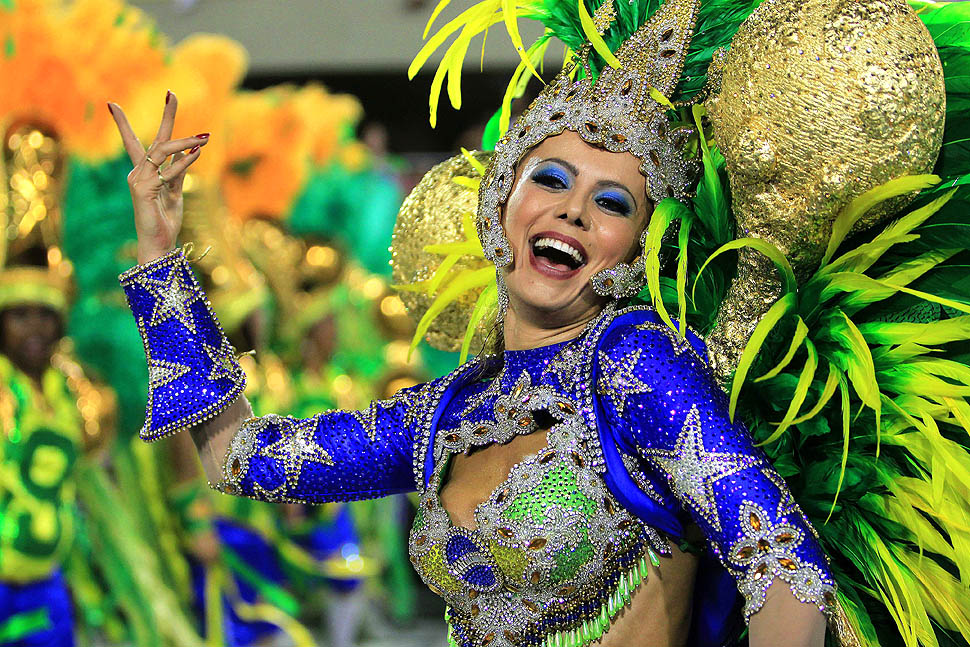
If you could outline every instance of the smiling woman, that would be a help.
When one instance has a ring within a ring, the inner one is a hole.
[[[332,411],[301,419],[272,415],[255,417],[241,392],[246,379],[175,238],[180,226],[180,181],[206,141],[193,138],[169,142],[178,100],[167,100],[158,139],[145,154],[117,106],[112,108],[135,167],[129,177],[139,232],[139,264],[120,278],[144,338],[152,385],[143,436],[148,441],[190,428],[210,481],[224,493],[274,501],[319,503],[417,491],[419,503],[410,536],[409,557],[425,583],[446,600],[450,644],[463,647],[609,646],[660,647],[737,645],[747,622],[750,646],[822,647],[827,625],[843,645],[876,644],[875,631],[855,591],[843,591],[823,543],[786,481],[735,414],[736,392],[729,399],[714,376],[702,338],[666,315],[662,288],[679,291],[683,310],[692,225],[719,244],[730,239],[728,200],[718,174],[719,155],[705,136],[701,101],[717,91],[716,81],[700,92],[712,52],[730,38],[757,3],[735,0],[676,0],[618,3],[608,0],[527,5],[575,50],[521,118],[506,126],[481,174],[475,224],[461,248],[495,263],[495,282],[481,293],[476,312],[493,296],[503,343],[497,354],[482,353],[443,378],[407,389],[359,411]],[[847,313],[858,312],[845,302],[846,343],[869,363],[844,369],[846,347],[836,350],[816,407],[796,420],[811,420],[841,388],[845,443],[849,443],[849,389],[864,369],[926,352],[908,346],[871,352]],[[904,3],[811,4],[809,19],[825,24],[829,40],[869,30],[839,31],[862,20],[919,31],[923,24]],[[455,29],[482,30],[504,18],[514,42],[519,40],[510,4],[482,2],[447,24],[416,59],[416,67]],[[773,397],[794,403],[781,423],[752,418],[778,436],[794,422],[814,375],[789,376]],[[782,374],[803,343],[813,372],[826,339],[809,340],[800,315],[794,339],[759,380]],[[658,250],[675,215],[681,219],[677,278],[661,284]],[[749,31],[774,20],[790,32],[802,9],[771,0],[748,17]],[[822,272],[855,220],[877,198],[855,186],[868,202],[852,202],[835,225]],[[840,276],[868,261],[893,244],[878,239],[833,261]],[[826,305],[812,306],[813,291],[767,299],[773,324],[801,297],[808,320]],[[792,286],[796,280],[785,256],[761,240],[741,240],[717,250],[693,277],[721,252],[747,244],[771,256]],[[970,634],[970,607],[932,608],[939,624]],[[939,514],[933,518],[958,540],[933,539],[942,556],[953,554],[966,532]],[[452,297],[468,282],[445,261],[435,284]],[[509,95],[537,61],[548,36],[526,50]],[[922,559],[905,567],[954,591],[960,582],[949,573],[921,571]],[[774,445],[773,456],[789,477],[799,476],[803,467]],[[862,514],[834,548],[860,547]],[[926,413],[925,419],[965,420],[965,400],[946,413]],[[773,178],[781,163],[757,149],[762,172]],[[927,88],[940,79],[939,60],[926,55]],[[939,512],[916,495],[912,519]],[[648,280],[657,310],[633,298]],[[879,585],[901,599],[881,560]],[[451,51],[447,73],[459,75],[462,51]],[[940,197],[914,213],[925,219],[946,200]],[[919,477],[878,486],[902,492]],[[955,311],[970,311],[958,299],[935,299]],[[913,555],[901,543],[877,557]],[[829,132],[816,142],[821,150],[844,134]],[[160,156],[175,154],[165,176],[157,169]],[[904,508],[886,495],[884,513]],[[893,197],[927,185],[904,183]],[[737,319],[749,315],[744,301],[732,311]],[[913,48],[936,52],[927,36]],[[843,456],[836,497],[844,480],[847,458]],[[742,262],[737,285],[750,278]],[[702,160],[705,174],[692,201]],[[934,445],[961,457],[948,443]],[[755,300],[770,290],[756,285]]]
[[[547,138],[529,152],[517,166],[515,182],[504,210],[503,224],[512,248],[513,261],[505,276],[511,306],[505,320],[505,342],[508,349],[529,348],[571,338],[600,312],[610,298],[595,293],[592,281],[594,276],[623,262],[630,263],[641,251],[640,239],[653,208],[645,190],[645,177],[639,172],[640,161],[630,153],[613,152],[587,144],[576,132],[568,131]]]

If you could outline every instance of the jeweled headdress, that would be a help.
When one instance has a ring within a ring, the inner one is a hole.
[[[712,53],[727,42],[755,5],[749,0],[683,0],[620,2],[596,0],[539,0],[511,3],[482,0],[433,34],[411,65],[412,76],[453,33],[459,36],[447,47],[433,83],[430,103],[432,126],[436,121],[438,94],[445,82],[452,105],[459,108],[461,65],[473,36],[503,21],[522,60],[511,79],[501,107],[487,126],[482,148],[496,149],[483,165],[466,152],[466,164],[456,159],[435,169],[419,186],[420,200],[407,200],[399,215],[392,252],[394,278],[412,315],[419,319],[418,332],[438,348],[467,351],[472,338],[483,339],[490,310],[502,310],[502,274],[487,273],[481,263],[490,261],[500,268],[512,261],[511,249],[502,228],[500,211],[510,192],[516,165],[531,147],[568,129],[577,132],[586,142],[614,152],[629,152],[639,158],[650,198],[657,204],[665,198],[689,200],[699,166],[695,119],[688,108],[701,95]],[[546,84],[530,107],[509,127],[512,100],[523,95],[530,77],[541,78],[539,69],[553,37],[567,45],[563,70]],[[600,295],[634,297],[643,286],[646,263],[642,255],[631,264],[621,263],[594,276],[593,287]],[[523,46],[517,23],[520,16],[539,20],[545,27],[545,33],[529,47]],[[462,345],[462,329],[454,322],[469,322]],[[451,208],[456,193],[462,196],[460,208]],[[439,263],[429,259],[429,253],[445,256]],[[463,223],[466,218],[476,226],[474,234]],[[441,2],[433,15],[432,21],[448,3]],[[427,227],[432,220],[442,225]]]
[[[642,161],[640,169],[647,179],[648,194],[655,204],[666,197],[684,199],[688,197],[698,166],[685,149],[693,129],[688,126],[672,127],[666,111],[673,107],[667,98],[678,86],[700,4],[700,0],[669,0],[617,50],[615,57],[594,82],[588,62],[591,45],[587,46],[575,62],[562,70],[495,145],[495,153],[479,189],[478,226],[486,257],[501,268],[511,262],[511,250],[501,225],[500,209],[509,196],[517,164],[528,151],[548,137],[570,130],[579,134],[586,142],[613,152],[630,152]],[[595,17],[602,31],[607,27],[612,6],[610,2],[602,4]],[[584,75],[577,79],[578,67],[582,62]]]

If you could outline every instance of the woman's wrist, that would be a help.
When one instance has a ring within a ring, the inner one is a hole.
[[[166,249],[162,249],[157,247],[150,247],[139,244],[137,248],[136,257],[137,263],[140,265],[144,265],[160,258],[171,252],[175,247],[171,246]]]

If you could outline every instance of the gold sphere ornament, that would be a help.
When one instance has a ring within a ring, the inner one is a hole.
[[[468,229],[463,224],[474,220],[478,202],[477,186],[481,178],[480,169],[487,166],[492,156],[492,152],[474,152],[469,154],[478,164],[473,163],[463,155],[457,155],[433,167],[405,199],[399,212],[393,234],[391,250],[392,279],[395,285],[405,288],[400,290],[400,298],[414,322],[419,322],[435,299],[434,293],[419,288],[433,278],[446,256],[426,249],[430,246],[460,243],[467,241]],[[424,338],[435,348],[453,352],[461,348],[466,329],[480,292],[476,290],[466,292],[452,302],[432,322]],[[477,270],[493,266],[481,253],[480,248],[474,253],[461,256],[447,272],[450,277],[466,270]],[[487,317],[478,327],[472,341],[472,347],[479,348],[487,336]],[[442,285],[448,285],[446,276]]]
[[[804,0],[765,0],[741,26],[727,52],[716,58],[708,74],[714,89],[705,103],[719,148],[725,157],[738,236],[761,238],[775,245],[790,261],[798,279],[810,277],[823,257],[836,216],[856,197],[894,178],[931,172],[942,144],[945,112],[945,92],[942,66],[930,33],[904,0]],[[708,340],[720,376],[731,375],[750,333],[779,294],[780,285],[770,261],[754,251],[744,249],[739,256],[738,275],[719,311],[716,327]],[[909,197],[891,199],[862,216],[852,231],[873,226],[901,208]]]

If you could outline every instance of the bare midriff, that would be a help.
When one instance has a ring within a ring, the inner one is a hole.
[[[633,596],[631,602],[615,619],[610,629],[598,644],[608,647],[680,647],[686,643],[690,621],[692,596],[698,558],[680,551],[672,541],[672,553],[670,557],[661,556],[659,568],[649,565],[650,575]],[[446,479],[440,491],[440,501],[455,526],[476,529],[475,508],[489,497],[496,488],[504,482],[513,466],[546,446],[546,431],[538,431],[528,435],[516,436],[507,443],[483,446],[468,454],[459,454],[452,458]]]

